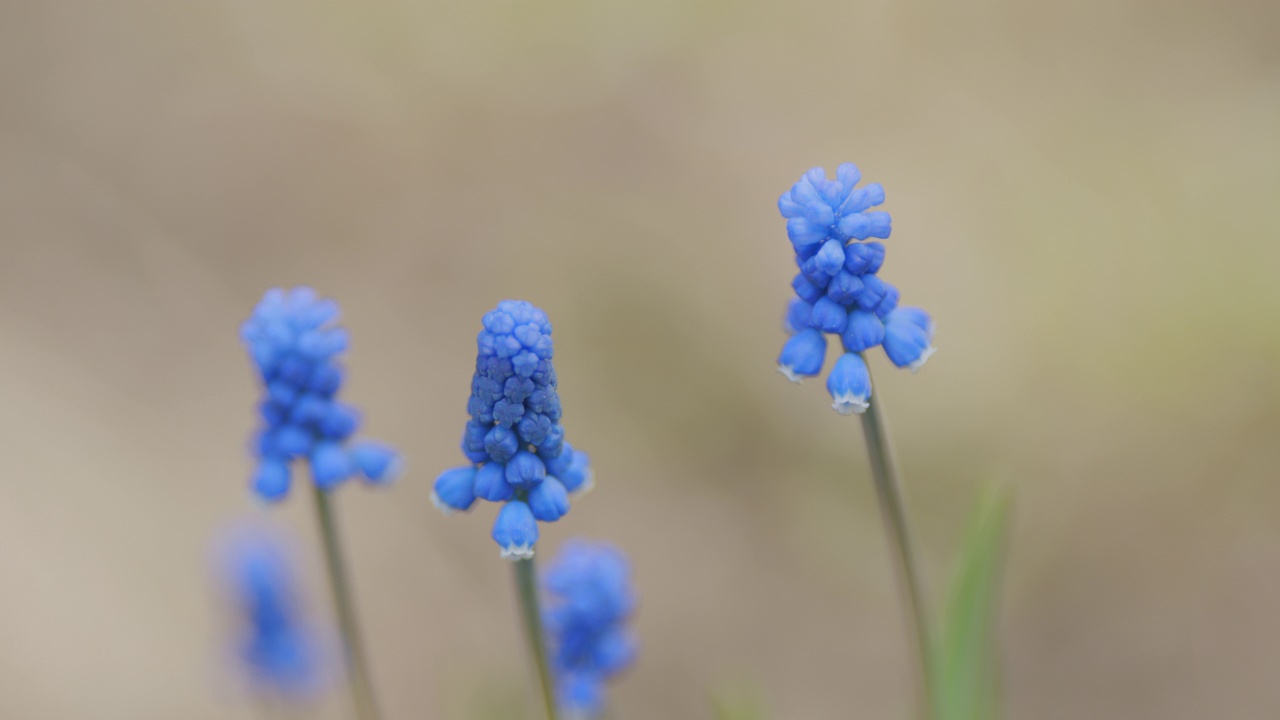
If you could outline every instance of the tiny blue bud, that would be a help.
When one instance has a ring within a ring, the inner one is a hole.
[[[801,274],[815,286],[821,290],[825,290],[831,279],[832,275],[826,272],[819,267],[818,258],[815,256],[807,259],[799,266]]]
[[[888,284],[875,275],[867,274],[862,276],[863,288],[857,295],[856,302],[860,308],[874,311],[883,300],[888,291]]]
[[[456,511],[468,511],[477,499],[475,490],[477,470],[472,466],[466,466],[447,470],[436,479],[431,497],[433,505],[447,515],[451,514]]]
[[[566,448],[566,452],[562,453],[561,458],[567,458],[567,464],[556,463],[558,472],[554,475],[570,494],[586,493],[594,486],[593,475],[588,454],[579,450]]]
[[[900,298],[900,292],[895,286],[886,283],[886,292],[880,303],[876,307],[874,312],[879,317],[883,319],[891,312],[897,308]]]
[[[507,483],[516,488],[530,488],[542,482],[546,475],[546,469],[544,463],[535,455],[527,451],[520,451],[507,463],[505,476]]]
[[[792,286],[800,299],[811,304],[815,302],[824,295],[824,291],[806,278],[804,274],[799,274],[793,279]]]
[[[527,503],[517,500],[513,500],[504,504],[495,521],[491,535],[492,539],[501,547],[501,557],[516,560],[531,558],[539,535],[536,519]]]
[[[539,457],[545,458],[550,457],[555,457],[561,454],[564,443],[564,428],[557,424],[552,426],[541,443],[536,444]]]
[[[482,423],[472,419],[465,426],[461,448],[467,459],[473,463],[480,463],[489,459],[489,455],[485,447],[485,437],[490,428]]]
[[[868,274],[875,274],[879,270],[883,263],[885,255],[885,247],[879,242],[866,242],[864,243],[852,243],[845,247],[845,269],[852,273],[859,275]]]
[[[631,633],[624,627],[616,627],[598,636],[592,655],[595,666],[606,675],[613,674],[625,669],[633,663],[636,653],[636,642]]]
[[[478,498],[493,502],[502,502],[508,500],[514,496],[515,490],[505,480],[505,465],[493,462],[487,462],[478,469],[475,479],[475,493]]]
[[[555,522],[568,512],[570,505],[566,488],[558,479],[548,476],[529,491],[527,499],[530,508],[535,518],[544,522]]]
[[[274,453],[290,457],[299,457],[310,453],[314,442],[312,434],[298,425],[288,424],[276,428],[272,435],[271,447]]]
[[[787,224],[787,232],[796,252],[801,253],[822,243],[826,236],[826,228],[812,224],[808,219],[801,217],[788,219]]]
[[[325,442],[317,444],[309,458],[313,478],[317,486],[323,490],[331,490],[354,473],[355,468],[349,453],[338,443]]]
[[[874,313],[863,310],[855,310],[849,313],[849,320],[845,331],[841,338],[845,351],[852,353],[860,353],[878,345],[883,341],[885,332],[883,323]]]
[[[860,277],[842,268],[833,278],[827,289],[827,294],[829,298],[846,307],[855,304],[857,295],[862,291],[863,283]]]
[[[826,351],[826,338],[819,330],[808,329],[791,337],[785,345],[778,358],[778,370],[793,382],[799,382],[804,377],[817,375],[821,370]]]
[[[839,334],[844,331],[848,318],[848,312],[845,307],[829,297],[822,297],[814,304],[810,321],[810,326],[828,333]]]
[[[290,413],[290,420],[300,425],[314,424],[322,420],[326,415],[330,403],[325,399],[317,394],[307,393],[299,396],[295,402]]]
[[[864,412],[868,406],[868,401],[871,395],[871,383],[868,368],[860,355],[853,353],[846,353],[838,359],[827,379],[827,388],[833,399],[833,409],[843,415]]]
[[[485,438],[485,447],[491,459],[496,462],[504,463],[511,459],[517,452],[519,444],[516,434],[513,430],[500,426],[496,426],[489,430]]]
[[[832,239],[825,242],[820,250],[814,258],[817,269],[829,276],[834,276],[844,264],[845,256],[843,245],[839,240]]]
[[[323,417],[318,424],[318,430],[324,437],[336,440],[345,439],[354,433],[358,428],[360,421],[359,413],[353,407],[337,402],[330,402]]]
[[[271,502],[283,499],[287,493],[290,486],[291,474],[288,463],[282,459],[274,458],[264,458],[259,464],[252,482],[253,491],[262,499]]]
[[[343,372],[340,367],[332,364],[324,364],[315,368],[308,382],[308,389],[323,396],[330,397],[337,392],[343,381]]]
[[[514,402],[507,400],[505,397],[500,399],[494,404],[492,413],[494,422],[502,426],[509,428],[518,423],[524,414],[525,409],[523,402]]]
[[[371,482],[375,484],[389,483],[397,478],[402,474],[404,467],[403,461],[399,455],[393,448],[380,443],[368,441],[361,441],[353,446],[351,450],[351,457],[360,473]]]

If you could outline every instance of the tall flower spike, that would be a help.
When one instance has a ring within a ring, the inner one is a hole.
[[[253,492],[266,501],[279,501],[288,494],[294,460],[305,458],[309,464],[315,485],[329,491],[356,474],[375,484],[388,483],[400,474],[404,463],[394,449],[378,443],[351,440],[361,422],[355,409],[336,400],[346,374],[339,360],[349,342],[345,329],[334,325],[340,312],[336,303],[301,285],[290,290],[275,288],[268,291],[240,327],[240,335],[263,385],[263,397],[258,406],[262,424],[252,448],[259,464],[252,480]]]
[[[501,550],[501,556],[515,560],[531,557],[539,534],[537,522],[554,522],[569,511],[570,496],[590,487],[589,457],[565,442],[553,355],[552,328],[544,312],[527,302],[507,300],[484,316],[477,340],[478,353],[467,406],[470,419],[464,429],[461,448],[470,465],[445,471],[436,481],[432,501],[445,512],[469,510],[475,499],[505,503],[490,533]]]
[[[237,654],[254,691],[290,699],[302,699],[314,695],[323,685],[322,660],[317,640],[304,622],[299,604],[298,590],[287,553],[281,544],[265,532],[255,530],[238,532],[229,538],[222,553],[223,577],[243,625]]]
[[[861,174],[853,164],[840,164],[833,181],[821,167],[809,170],[778,201],[800,272],[791,283],[796,296],[789,303],[783,327],[790,336],[779,357],[779,371],[795,382],[820,374],[827,349],[825,334],[838,335],[846,353],[834,366],[826,383],[836,411],[842,414],[861,413],[867,409],[871,391],[869,374],[861,354],[881,344],[893,364],[917,371],[933,353],[934,324],[928,314],[917,308],[899,306],[900,291],[877,276],[885,258],[885,245],[870,238],[889,238],[892,220],[887,212],[871,210],[885,201],[883,186],[873,183],[857,189]]]
[[[547,599],[544,620],[559,704],[564,717],[585,720],[599,716],[604,708],[604,685],[634,662],[638,646],[627,624],[636,604],[631,582],[630,564],[620,551],[607,544],[575,539],[567,542],[548,566],[543,583]]]

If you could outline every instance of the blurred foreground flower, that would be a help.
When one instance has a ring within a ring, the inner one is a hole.
[[[559,704],[564,717],[584,720],[599,716],[604,708],[604,683],[631,665],[636,655],[636,642],[626,624],[636,605],[632,587],[630,566],[625,556],[611,545],[570,539],[547,567],[543,584],[548,600],[544,618]]]
[[[863,353],[880,345],[895,365],[917,371],[933,352],[934,324],[927,313],[917,308],[899,306],[900,291],[877,276],[885,257],[885,246],[868,238],[889,238],[892,220],[887,212],[870,210],[884,201],[884,189],[877,183],[855,188],[861,176],[854,164],[840,164],[834,181],[827,178],[824,168],[812,168],[779,199],[778,206],[784,218],[800,272],[791,283],[796,295],[788,307],[784,326],[791,335],[779,357],[779,371],[795,382],[820,374],[827,348],[826,334],[838,335],[845,351],[828,377],[827,386],[837,413],[846,414],[865,412],[873,389]]]
[[[303,699],[314,695],[322,686],[322,663],[316,636],[304,622],[296,580],[289,557],[284,546],[270,534],[260,530],[241,530],[228,538],[222,552],[223,580],[234,603],[242,627],[237,653],[254,691],[288,699]]]
[[[356,409],[335,399],[346,375],[338,357],[348,348],[347,330],[334,325],[340,313],[337,304],[305,286],[287,290],[276,288],[269,290],[241,326],[240,335],[260,376],[264,393],[258,407],[263,426],[255,435],[254,450],[259,463],[253,479],[253,489],[263,500],[278,501],[287,495],[291,482],[291,465],[297,458],[307,458],[316,487],[328,491],[355,474],[373,483],[388,483],[400,473],[403,464],[395,450],[373,441],[349,442],[362,421]]]
[[[446,514],[470,509],[477,498],[504,504],[495,522],[491,535],[501,549],[501,556],[515,560],[532,557],[539,534],[537,522],[555,522],[569,511],[569,495],[590,489],[592,478],[587,455],[565,443],[553,356],[552,328],[544,312],[527,302],[507,300],[484,316],[477,340],[478,352],[468,405],[470,418],[463,433],[462,450],[472,465],[447,470],[436,479],[431,500]]]

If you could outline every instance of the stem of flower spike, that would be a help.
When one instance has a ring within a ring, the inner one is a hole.
[[[333,598],[342,636],[346,676],[358,720],[379,720],[380,716],[370,681],[348,581],[329,494],[318,487],[314,487],[317,512]]]
[[[545,644],[537,584],[536,566],[533,558],[520,559],[513,564],[522,618],[537,671],[546,713],[548,720],[558,720],[557,709]]]
[[[908,631],[913,638],[917,654],[918,693],[922,717],[936,718],[933,671],[935,641],[931,615],[925,595],[920,561],[909,524],[902,485],[893,455],[886,422],[878,400],[872,397],[867,410],[861,416],[863,429],[873,477],[881,510],[895,558],[896,572],[901,589],[908,601],[910,611],[907,616]]]

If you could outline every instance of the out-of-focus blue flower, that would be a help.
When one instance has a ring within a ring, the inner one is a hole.
[[[269,290],[240,327],[240,336],[263,383],[264,395],[258,407],[262,423],[252,447],[259,464],[252,480],[253,490],[264,500],[277,501],[288,495],[293,461],[304,457],[310,465],[313,482],[328,491],[356,474],[375,484],[390,482],[401,472],[404,463],[392,448],[374,442],[350,442],[360,423],[359,413],[336,399],[346,373],[338,360],[349,344],[346,330],[335,325],[339,312],[337,304],[304,286],[287,290],[276,288]]]
[[[242,629],[237,651],[243,668],[255,690],[298,699],[311,695],[321,689],[324,673],[320,646],[315,636],[303,621],[294,577],[288,555],[282,545],[269,534],[256,530],[235,533],[227,542],[223,551],[224,579],[241,620]]]
[[[598,716],[604,705],[604,683],[633,664],[637,649],[636,641],[627,624],[636,604],[629,563],[621,552],[608,544],[570,539],[546,568],[543,583],[547,599],[544,615],[551,663],[556,677],[558,698],[562,711],[567,718],[590,718]]]
[[[478,354],[467,407],[471,420],[465,425],[461,448],[471,465],[446,471],[436,480],[432,501],[445,512],[469,509],[476,498],[506,503],[496,519],[491,536],[500,545],[502,557],[517,559],[531,557],[538,537],[537,521],[554,522],[569,511],[569,496],[590,489],[591,473],[588,456],[566,443],[553,358],[552,328],[544,312],[527,302],[507,300],[484,316],[477,340]]]
[[[778,358],[779,371],[795,382],[820,374],[827,349],[824,333],[839,336],[847,354],[837,362],[827,383],[835,409],[843,414],[860,413],[867,409],[871,391],[869,375],[861,354],[881,344],[894,365],[918,370],[933,352],[933,322],[922,309],[899,306],[900,291],[877,276],[885,258],[885,246],[869,238],[889,238],[892,218],[885,212],[871,209],[884,202],[884,187],[874,183],[857,189],[861,174],[853,164],[840,164],[834,180],[827,178],[824,168],[812,168],[779,199],[778,208],[787,221],[787,229],[800,273],[791,282],[796,296],[789,304],[783,328],[791,335]]]

